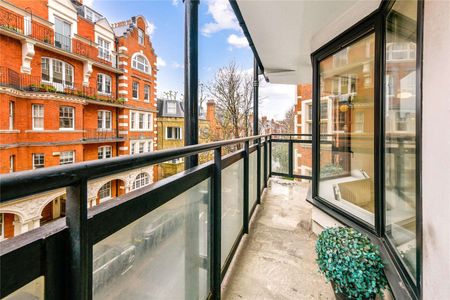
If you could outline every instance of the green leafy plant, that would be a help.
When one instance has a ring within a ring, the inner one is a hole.
[[[354,229],[342,227],[326,228],[319,236],[316,244],[317,262],[319,269],[325,276],[327,280],[332,282],[336,294],[340,294],[348,299],[375,299],[376,295],[382,295],[387,285],[387,281],[384,272],[384,266],[377,246],[373,244],[367,236],[362,234]]]

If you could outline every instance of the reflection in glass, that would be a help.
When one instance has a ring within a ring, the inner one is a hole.
[[[416,155],[415,149],[416,141],[416,25],[417,1],[397,1],[388,15],[386,22],[386,68],[385,81],[386,85],[385,94],[386,107],[385,114],[385,188],[386,210],[386,233],[396,247],[406,266],[413,275],[416,270]]]
[[[326,126],[320,126],[320,169],[319,196],[370,224],[374,224],[374,103],[374,34],[370,34],[320,62],[320,120],[327,120]]]
[[[229,254],[243,226],[243,180],[244,172],[243,159],[238,160],[240,161],[234,163],[226,168],[222,172],[222,192],[221,196],[222,200],[222,205],[221,209],[222,215],[221,223],[222,229],[221,254],[221,265],[224,266],[225,261]]]
[[[0,299],[4,300],[43,300],[44,298],[44,276],[40,276],[27,284],[23,286],[9,295],[3,298]]]
[[[257,151],[253,151],[249,156],[249,213],[251,213],[251,210],[255,204],[257,199],[257,179],[258,181],[257,173]]]
[[[289,173],[289,144],[286,142],[272,142],[272,172],[287,174]]]
[[[207,179],[171,200],[165,204],[94,245],[93,250],[93,299],[206,299],[208,292],[209,272],[203,266],[209,266],[208,243],[208,205],[210,197],[210,180]],[[198,257],[206,258],[206,264],[202,264]]]

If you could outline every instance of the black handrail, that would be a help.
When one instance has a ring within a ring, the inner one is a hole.
[[[89,180],[144,166],[152,165],[177,158],[186,157],[215,149],[221,147],[234,144],[242,143],[270,136],[270,134],[240,138],[230,140],[207,143],[165,150],[161,150],[148,153],[138,154],[91,161],[27,171],[0,175],[0,192],[1,196],[0,203],[26,196],[50,190],[69,186],[74,184],[82,179]]]

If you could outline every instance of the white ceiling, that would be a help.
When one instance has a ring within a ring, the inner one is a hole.
[[[266,75],[272,83],[296,84],[301,83],[311,83],[312,77],[310,58],[311,53],[378,8],[381,0],[237,0],[238,5],[265,70]]]

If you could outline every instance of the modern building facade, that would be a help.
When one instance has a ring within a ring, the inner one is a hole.
[[[79,1],[59,0],[33,1],[13,0],[0,2],[0,173],[5,173],[37,169],[47,167],[153,151],[156,147],[156,56],[147,30],[146,19],[140,15],[125,21],[111,25],[105,17]],[[1,229],[0,240],[22,233],[65,215],[65,189],[59,189],[0,205]],[[92,180],[89,185],[89,206],[93,206],[154,181],[152,166]]]

